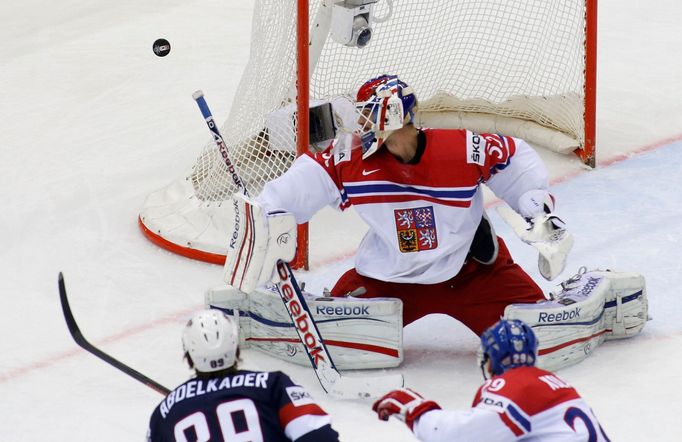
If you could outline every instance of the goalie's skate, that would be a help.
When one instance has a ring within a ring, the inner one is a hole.
[[[595,348],[606,340],[630,337],[640,332],[646,322],[648,313],[646,292],[644,278],[638,274],[597,270],[587,272],[583,266],[576,275],[560,284],[559,289],[556,293],[549,293],[552,299],[534,304],[511,304],[505,310],[505,318],[522,320],[532,326],[539,340],[538,365],[549,370],[554,370],[583,361]]]

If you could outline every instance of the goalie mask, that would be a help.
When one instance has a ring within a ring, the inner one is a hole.
[[[238,344],[238,329],[234,321],[219,310],[211,309],[201,311],[193,316],[187,323],[182,336],[183,349],[188,354],[195,369],[200,372],[208,373],[226,369],[235,364]]]
[[[378,150],[388,136],[394,131],[401,128],[406,124],[412,121],[417,103],[416,96],[412,88],[393,75],[383,75],[365,82],[359,89],[356,98],[356,106],[360,114],[359,121],[360,128],[358,132],[362,144],[363,160]]]
[[[479,355],[479,364],[486,378],[486,364],[490,361],[490,371],[492,375],[499,375],[512,368],[535,365],[537,352],[538,342],[532,328],[520,320],[506,320],[502,319],[481,334],[481,345]]]

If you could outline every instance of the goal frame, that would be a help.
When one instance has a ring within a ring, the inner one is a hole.
[[[583,117],[585,135],[583,148],[574,152],[581,159],[583,163],[592,168],[596,168],[596,87],[597,55],[597,22],[598,0],[585,0],[585,50],[584,113]],[[308,151],[309,139],[309,86],[310,74],[312,70],[310,52],[309,48],[315,50],[317,45],[321,45],[328,35],[325,31],[318,35],[318,41],[314,42],[310,41],[309,22],[309,0],[297,0],[297,113],[298,117],[297,132],[297,155],[301,155]],[[309,269],[309,224],[300,224],[298,230],[298,244],[296,256],[292,262],[292,267],[296,269]],[[319,28],[320,22],[313,25]],[[312,59],[313,66],[316,60]]]
[[[331,26],[330,2],[336,2],[340,0],[327,0],[326,12],[318,12],[311,23],[309,0],[296,0],[296,83],[295,87],[297,122],[295,129],[296,137],[296,156],[309,152],[309,107],[311,92],[311,78],[330,32]],[[583,116],[583,146],[574,151],[583,163],[592,168],[596,167],[596,107],[598,0],[584,0],[585,17],[584,28]],[[149,227],[141,214],[138,220],[141,230],[148,239],[157,245],[174,253],[190,258],[217,264],[223,264],[226,255],[194,248],[191,242],[179,242],[164,236],[161,232]],[[296,269],[308,269],[310,264],[309,251],[310,242],[308,223],[298,226],[297,253],[290,266]]]

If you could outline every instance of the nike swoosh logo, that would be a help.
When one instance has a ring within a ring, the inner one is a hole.
[[[366,176],[378,171],[381,170],[380,167],[379,169],[375,169],[373,170],[367,171],[363,169],[362,174],[364,176]]]

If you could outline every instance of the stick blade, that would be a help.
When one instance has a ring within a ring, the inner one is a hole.
[[[67,326],[72,337],[79,346],[112,366],[120,370],[163,395],[169,394],[170,390],[166,387],[149,378],[143,374],[114,358],[86,340],[79,328],[72,313],[68,300],[63,273],[60,271],[58,279],[59,292],[62,309]]]
[[[390,375],[367,377],[357,377],[341,376],[334,384],[329,386],[328,392],[333,398],[346,400],[376,398],[385,394],[390,391],[404,386],[404,379],[402,374],[392,374]]]
[[[63,313],[67,326],[72,337],[76,342],[76,343],[82,347],[89,344],[83,336],[75,320],[68,301],[63,272],[59,272],[58,281],[60,300]]]

